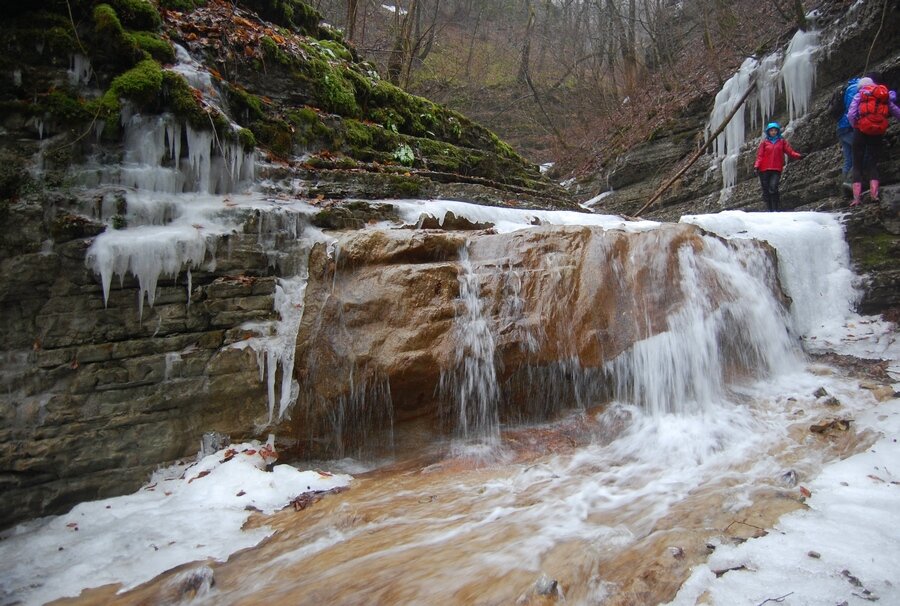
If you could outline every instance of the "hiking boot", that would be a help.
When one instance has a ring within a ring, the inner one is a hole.
[[[870,198],[872,202],[876,203],[880,203],[879,192],[879,180],[874,179],[870,180],[869,187]]]
[[[859,205],[861,201],[862,184],[855,181],[852,185],[852,190],[853,200],[850,204],[851,208]]]

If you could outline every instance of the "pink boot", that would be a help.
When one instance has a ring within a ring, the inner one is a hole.
[[[859,205],[861,196],[862,188],[862,183],[858,182],[855,182],[852,184],[853,200],[850,204],[851,208]]]
[[[870,198],[872,202],[877,203],[879,202],[879,180],[870,180],[869,186]]]

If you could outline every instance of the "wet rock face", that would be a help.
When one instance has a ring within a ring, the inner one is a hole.
[[[543,227],[498,235],[488,231],[446,232],[438,230],[357,231],[341,236],[332,257],[323,245],[312,251],[304,313],[297,340],[296,371],[301,396],[294,410],[291,430],[304,453],[344,456],[379,429],[415,422],[443,431],[455,428],[454,391],[467,388],[471,401],[478,398],[479,381],[496,383],[482,386],[499,401],[499,417],[503,422],[540,421],[581,403],[588,407],[606,400],[611,392],[602,367],[638,341],[668,329],[668,316],[685,302],[680,256],[701,253],[709,244],[699,229],[688,225],[672,225],[644,233],[628,233],[585,227]],[[487,376],[465,365],[489,364]],[[712,308],[729,300],[724,290]],[[468,299],[473,283],[477,301]]]
[[[222,254],[214,271],[193,271],[189,306],[185,276],[161,282],[154,307],[145,306],[142,319],[138,314],[136,281],[129,277],[120,288],[116,279],[106,307],[99,281],[85,266],[84,256],[91,239],[77,238],[49,241],[52,229],[71,216],[40,199],[11,204],[8,223],[19,227],[6,237],[0,260],[0,440],[0,528],[21,519],[63,511],[79,501],[120,494],[137,488],[159,464],[198,452],[202,433],[213,430],[242,436],[266,410],[266,394],[259,380],[254,354],[227,347],[246,337],[238,327],[245,322],[272,319],[275,279],[269,275],[268,258],[257,249],[253,237],[235,238],[229,255]],[[79,223],[79,230],[94,233],[103,226]]]

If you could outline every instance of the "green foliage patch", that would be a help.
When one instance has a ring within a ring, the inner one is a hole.
[[[126,34],[133,42],[134,46],[146,52],[155,60],[165,64],[170,64],[175,62],[175,53],[172,45],[161,37],[155,34],[148,32],[132,32]]]

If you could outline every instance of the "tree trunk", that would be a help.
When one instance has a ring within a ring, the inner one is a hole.
[[[347,38],[350,42],[354,42],[355,33],[358,10],[358,0],[347,0],[346,21]]]
[[[525,5],[527,13],[527,24],[520,58],[520,62],[517,79],[521,84],[526,84],[529,78],[531,39],[534,26],[535,15],[532,5],[531,0],[526,0]]]

